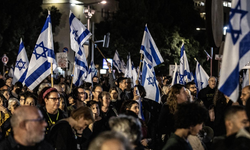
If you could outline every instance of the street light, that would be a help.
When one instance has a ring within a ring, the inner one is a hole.
[[[100,0],[102,1],[98,1],[90,3],[76,4],[78,5],[82,5],[88,8],[86,9],[85,9],[83,13],[84,13],[87,20],[87,28],[90,32],[90,20],[94,14],[95,12],[95,10],[91,9],[90,6],[96,4],[105,4],[108,2],[105,0]],[[91,58],[94,62],[94,44],[96,43],[91,42],[92,46],[91,55],[92,55],[91,57],[93,58]],[[92,41],[94,41],[94,29],[92,29]],[[89,47],[90,45],[90,40],[89,42]]]

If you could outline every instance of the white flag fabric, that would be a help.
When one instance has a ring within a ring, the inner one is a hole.
[[[140,52],[142,54],[144,54],[144,58],[149,65],[154,67],[160,64],[164,61],[154,41],[147,27],[147,25],[145,25],[144,35],[143,36]]]
[[[56,66],[56,62],[55,58],[53,42],[52,28],[50,12],[48,10],[48,16],[40,34],[36,43],[29,65],[28,70],[25,81],[25,85],[31,90],[32,90],[39,84],[49,75],[51,74],[51,62],[53,65],[53,70],[55,70]]]
[[[136,68],[135,69],[134,65],[132,61],[132,73],[133,85],[136,85],[136,82],[138,75]]]
[[[113,66],[116,67],[116,68],[120,74],[122,71],[122,63],[118,52],[117,49],[113,58]]]
[[[196,65],[195,80],[197,89],[197,93],[202,89],[206,87],[208,84],[209,77],[208,75],[199,63],[198,60]]]
[[[79,86],[82,84],[82,80],[86,80],[85,79],[88,74],[88,65],[86,59],[86,57],[84,51],[83,43],[92,35],[80,21],[76,18],[74,14],[70,11],[69,17],[70,31],[71,48],[76,52],[75,57],[75,65],[73,79],[73,84],[77,86]]]
[[[122,58],[121,65],[122,63],[121,69],[123,74],[125,74],[126,70],[126,65],[123,59]]]
[[[77,53],[79,49],[79,45],[81,46],[83,45],[85,41],[87,41],[92,34],[90,32],[75,16],[70,9],[69,19],[70,27],[70,35],[71,49],[75,51]]]
[[[175,69],[173,74],[171,86],[173,86],[175,84],[179,84],[180,79],[179,74],[179,72],[178,67],[176,62],[175,64]]]
[[[145,59],[143,63],[142,76],[142,87],[143,85],[145,89],[147,94],[146,94],[145,98],[147,98],[155,101],[159,103],[160,103],[161,99],[160,101],[161,96],[160,98],[160,92],[158,86],[158,81],[157,81],[154,73],[153,73],[151,68],[148,67],[150,66],[146,63]]]
[[[14,72],[12,83],[13,85],[17,82],[22,82],[24,85],[24,83],[26,76],[28,70],[29,62],[26,51],[24,45],[22,41],[22,38],[20,41],[19,49],[16,61]]]
[[[130,54],[128,54],[127,59],[127,64],[124,77],[131,78],[132,78],[132,64]]]
[[[180,79],[179,84],[183,84],[184,85],[189,82],[193,80],[193,77],[190,71],[188,61],[185,50],[184,43],[181,48],[180,59],[180,71],[179,69]]]
[[[97,72],[95,68],[95,64],[94,64],[93,60],[92,60],[90,65],[88,69],[88,74],[85,80],[85,82],[89,82],[92,83],[92,79],[96,74]]]
[[[139,105],[139,112],[138,117],[143,120],[145,121],[145,118],[143,113],[141,99],[140,94],[138,88],[139,87],[135,87],[136,91],[136,95],[139,95],[139,99],[135,101],[137,101]]]
[[[229,19],[229,23],[226,37],[223,56],[222,61],[221,70],[218,89],[232,100],[235,102],[238,100],[239,94],[239,71],[249,62],[250,54],[250,27],[249,29],[250,21],[250,0],[232,0],[232,6],[230,12]]]

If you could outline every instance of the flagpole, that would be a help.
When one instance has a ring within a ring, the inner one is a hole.
[[[212,67],[213,53],[213,47],[211,47],[211,52],[210,57],[211,55],[210,64],[210,76],[212,76]]]
[[[75,67],[75,63],[74,62],[74,64],[72,72],[71,76],[72,74],[72,76],[70,88],[70,92],[68,93],[71,93],[72,89],[73,80],[74,76],[73,77]]]
[[[106,61],[107,62],[108,62],[106,58],[97,45],[96,47],[100,53]],[[91,38],[92,43],[94,43],[94,42]]]
[[[51,62],[51,86],[53,89],[53,67]]]
[[[141,53],[140,61],[138,74],[136,82],[137,85],[139,85],[139,79],[140,73],[142,62],[143,53],[142,55]]]

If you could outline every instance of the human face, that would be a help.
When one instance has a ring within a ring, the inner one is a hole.
[[[45,101],[46,109],[51,109],[49,110],[54,111],[58,109],[59,107],[60,96],[58,92],[51,92],[48,97],[49,98],[45,98]]]
[[[126,87],[126,89],[131,89],[131,83],[132,83],[130,78],[128,78],[125,83]]]
[[[78,99],[83,102],[85,101],[85,90],[82,88],[78,88]]]
[[[99,94],[104,90],[99,86],[98,86],[94,89],[96,90],[92,92],[93,95],[95,100],[99,100],[98,99]]]
[[[246,102],[250,96],[250,89],[249,91],[248,87],[246,87],[242,89],[242,92],[240,98],[242,101],[244,106],[246,103]]]
[[[91,108],[94,118],[98,117],[100,114],[100,109],[98,104],[93,104],[91,107]]]
[[[234,133],[238,132],[239,130],[248,126],[249,126],[249,124],[247,116],[245,111],[238,111],[233,119],[231,119],[232,123],[232,125],[231,132]]]
[[[123,90],[127,89],[127,84],[128,84],[125,79],[123,80],[121,80],[123,81],[119,83],[119,88]]]
[[[108,95],[104,95],[102,99],[103,100],[102,105],[106,107],[109,107],[110,101],[110,96]]]
[[[188,101],[188,96],[183,86],[182,89],[181,89],[179,94],[176,95],[177,99],[177,102],[178,104]]]
[[[70,97],[68,98],[69,104],[73,104],[74,102],[74,101],[73,97]]]
[[[77,122],[75,126],[74,127],[77,131],[77,133],[82,134],[83,130],[90,124],[93,122],[90,120],[85,120],[84,117],[82,117],[78,120],[77,121]]]
[[[61,96],[60,101],[59,109],[60,109],[64,111],[65,103],[63,98]]]
[[[45,128],[47,125],[46,121],[43,118],[43,116],[39,110],[37,110],[27,115],[29,116],[28,119],[25,120],[25,124],[27,132],[29,136],[27,136],[29,143],[35,144],[38,143],[44,139],[45,132],[46,130]]]
[[[20,101],[19,99],[20,103],[20,106],[23,106],[25,102],[25,97],[24,96],[20,96]]]
[[[4,91],[3,95],[8,101],[10,96],[8,91]]]
[[[192,95],[195,96],[196,96],[197,93],[197,89],[195,84],[191,84],[193,85],[190,85],[189,89]]]
[[[34,106],[35,106],[35,100],[31,97],[27,97],[25,103],[25,105]]]
[[[99,79],[96,77],[94,77],[93,80],[94,83],[99,83]]]
[[[214,89],[216,86],[217,81],[215,77],[211,77],[208,81],[209,87],[212,89]]]
[[[112,90],[110,93],[111,99],[113,100],[117,100],[118,98],[118,94],[116,90]]]
[[[13,101],[10,105],[10,110],[13,115],[15,109],[19,106],[17,102],[15,101]]]
[[[85,90],[85,91],[88,96],[87,100],[86,98],[85,101],[90,101],[91,99],[91,94],[90,90]]]
[[[9,85],[7,86],[12,87],[12,79],[10,78],[6,80],[6,85]]]
[[[123,144],[123,142],[122,144],[119,140],[115,139],[111,139],[106,141],[102,144],[101,149],[102,150],[125,150],[125,148]]]
[[[203,124],[203,123],[199,124],[196,124],[198,125],[192,126],[190,127],[190,131],[189,131],[191,135],[197,135],[202,128]]]
[[[135,103],[136,104],[132,104],[131,108],[129,109],[134,112],[138,115],[139,113],[139,105]]]

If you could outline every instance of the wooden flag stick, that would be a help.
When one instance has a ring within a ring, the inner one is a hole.
[[[53,89],[53,66],[51,62],[51,86]]]
[[[141,54],[139,67],[138,76],[137,77],[136,84],[139,85],[139,80],[140,72],[142,64],[142,60],[143,54]]]
[[[71,93],[72,89],[73,80],[74,76],[73,77],[75,66],[75,62],[74,64],[71,76],[72,76],[70,88],[70,92],[68,93]]]
[[[107,62],[108,62],[106,58],[97,45],[96,47],[100,53],[106,61]],[[93,43],[95,42],[91,39],[91,40]]]

